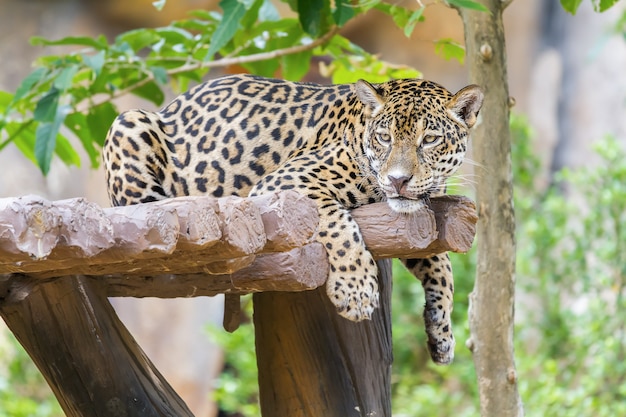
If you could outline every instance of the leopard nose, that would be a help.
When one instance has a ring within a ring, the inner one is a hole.
[[[408,176],[402,176],[396,177],[388,174],[388,178],[391,183],[392,187],[394,188],[397,193],[401,194],[404,189],[412,177]]]

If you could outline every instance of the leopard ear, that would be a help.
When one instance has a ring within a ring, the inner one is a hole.
[[[482,106],[484,95],[480,87],[476,85],[470,85],[457,92],[447,105],[449,112],[453,119],[469,128],[471,128],[476,123],[478,114]]]
[[[384,103],[384,97],[382,93],[373,85],[366,81],[361,79],[362,80],[358,80],[355,86],[357,95],[360,100],[365,106],[367,110],[369,110],[371,116],[374,116],[382,107]]]

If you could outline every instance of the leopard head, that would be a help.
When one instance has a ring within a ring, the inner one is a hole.
[[[445,192],[445,181],[455,173],[462,162],[467,148],[469,130],[475,125],[483,100],[483,94],[480,88],[474,85],[467,86],[454,95],[439,85],[428,81],[413,79],[395,81],[374,85],[362,80],[356,83],[356,93],[364,108],[365,128],[363,135],[363,146],[369,165],[369,171],[374,175],[392,210],[403,213],[410,213],[422,208],[427,197]]]

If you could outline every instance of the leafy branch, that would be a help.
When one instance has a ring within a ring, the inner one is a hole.
[[[620,0],[591,0],[592,6],[596,12],[603,12],[607,10],[617,3]],[[573,15],[576,13],[583,0],[560,0],[561,5],[565,10]]]
[[[406,36],[410,36],[418,22],[423,21],[426,5],[419,3],[415,10],[377,0],[322,0],[306,1],[284,0],[296,14],[298,18],[282,18],[269,0],[221,0],[219,4],[224,13],[202,10],[190,12],[189,18],[176,21],[165,27],[137,29],[122,33],[110,42],[102,35],[96,37],[72,36],[56,40],[33,37],[30,42],[36,46],[69,46],[78,48],[75,52],[63,55],[45,55],[38,59],[34,71],[26,77],[14,93],[0,91],[0,150],[13,143],[47,175],[54,154],[67,165],[79,165],[81,161],[68,135],[78,139],[88,156],[92,167],[99,166],[99,151],[109,126],[119,112],[113,102],[115,98],[131,94],[150,101],[157,107],[163,104],[167,87],[179,92],[188,90],[190,83],[200,83],[210,70],[219,67],[242,67],[245,71],[264,76],[298,80],[308,74],[312,57],[320,57],[321,72],[335,83],[352,82],[361,77],[377,83],[392,78],[418,77],[419,72],[411,68],[386,63],[338,34],[339,29],[352,19],[373,9],[388,15]],[[463,46],[451,40],[437,42],[437,51],[446,58],[463,59]],[[483,6],[472,0],[444,0],[446,5],[482,10]],[[155,7],[162,8],[166,1],[155,1]]]
[[[374,80],[419,75],[418,71],[385,63],[338,34],[339,28],[353,18],[375,7],[388,14],[399,24],[413,24],[423,18],[414,11],[395,6],[391,9],[379,1],[366,0],[353,2],[347,0],[303,2],[286,1],[299,17],[282,19],[269,0],[221,0],[220,5],[224,14],[202,10],[191,12],[189,18],[173,22],[165,27],[133,30],[120,34],[111,43],[102,35],[97,37],[73,36],[52,40],[36,37],[30,41],[35,46],[75,46],[77,51],[64,55],[46,55],[38,59],[34,71],[25,78],[14,94],[0,91],[0,150],[13,143],[46,174],[55,154],[67,165],[80,165],[80,159],[67,135],[77,137],[94,167],[99,165],[99,151],[109,126],[119,112],[113,103],[113,99],[130,94],[147,100],[160,107],[165,99],[164,89],[168,86],[177,92],[188,90],[190,83],[200,83],[211,68],[238,66],[251,73],[298,80],[308,73],[312,56],[325,56],[327,74],[336,82],[354,81],[355,77],[371,74]]]
[[[314,40],[310,43],[292,46],[272,51],[255,53],[250,55],[226,57],[212,61],[195,61],[191,63],[187,62],[183,66],[165,71],[165,74],[170,77],[203,69],[208,69],[238,65],[242,65],[259,61],[264,61],[279,58],[287,55],[300,53],[312,50],[326,43],[339,32],[339,28],[335,26],[328,32],[319,38]],[[111,95],[104,99],[98,100],[93,100],[89,98],[88,108],[100,105],[111,101],[116,98],[132,93],[135,90],[155,80],[157,76],[153,73],[147,73],[146,77],[123,89],[115,90]]]

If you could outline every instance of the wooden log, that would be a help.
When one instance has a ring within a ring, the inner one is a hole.
[[[221,264],[214,270],[207,271],[213,264],[206,265],[202,272],[209,272],[216,275],[199,274],[192,264],[179,267],[180,274],[144,276],[132,276],[128,274],[115,274],[106,276],[109,296],[158,297],[162,298],[213,295],[220,293],[232,293],[241,294],[266,291],[302,291],[312,289],[323,284],[328,266],[325,253],[319,249],[307,249],[307,253],[295,250],[288,254],[271,254],[260,256],[243,269],[222,274],[216,273],[228,268]],[[391,257],[419,258],[431,256],[447,250],[465,252],[471,248],[476,219],[475,208],[472,201],[464,197],[448,196],[432,200],[432,207],[437,210],[434,215],[430,210],[424,209],[415,216],[405,216],[392,212],[385,203],[373,204],[353,210],[353,215],[363,232],[366,243],[376,259]],[[190,272],[185,274],[184,269],[189,268]]]
[[[391,290],[391,262],[379,260],[380,307],[374,313],[371,321],[355,323],[342,318],[327,298],[324,286],[309,292],[280,294],[269,292],[256,293],[253,297],[257,360],[259,375],[260,401],[262,414],[274,417],[353,417],[373,416],[391,417],[391,371],[392,355],[390,306]],[[377,258],[429,256],[451,248],[466,252],[471,245],[476,220],[474,204],[466,198],[435,199],[436,213],[425,208],[411,217],[390,212],[386,204],[369,205],[352,211],[352,215],[359,224],[368,247]]]
[[[238,329],[241,322],[241,297],[236,294],[224,294],[224,304],[223,327],[227,332],[231,333]]]
[[[107,285],[107,295],[113,297],[127,296],[136,297],[157,297],[161,298],[211,296],[221,293],[242,294],[264,291],[302,291],[314,289],[324,284],[327,278],[329,266],[325,252],[321,244],[315,242],[287,252],[259,255],[251,265],[230,274],[216,275],[196,274],[160,275],[144,277],[121,275],[106,276],[103,280]]]
[[[210,248],[218,242],[223,236],[219,217],[217,213],[217,203],[216,199],[183,197],[179,200],[168,200],[153,203],[109,208],[103,210],[113,225],[115,243],[89,262],[96,265],[101,259],[103,263],[109,258],[122,261],[137,257],[144,252],[160,252],[164,254],[173,253],[175,249],[200,250]],[[169,235],[168,231],[173,234],[172,246],[165,246],[159,251],[156,245],[161,240],[160,235]],[[155,257],[149,255],[145,257]]]
[[[311,200],[304,196],[295,192],[283,192],[251,197],[252,201],[258,206],[261,215],[267,240],[264,252],[283,252],[302,245],[302,242],[310,241],[317,228],[319,217],[316,204]]]
[[[475,205],[471,199],[461,196],[443,196],[431,199],[430,203],[415,213],[404,214],[391,211],[386,203],[378,203],[366,205],[353,210],[351,214],[359,226],[364,238],[365,243],[376,259],[393,258],[424,258],[447,251],[466,253],[471,247],[473,241],[477,219]]]
[[[297,193],[292,191],[273,195],[244,199],[237,197],[214,198],[204,197],[184,197],[147,204],[103,209],[82,199],[74,199],[51,202],[35,196],[0,199],[0,274],[23,273],[43,278],[62,275],[66,273],[92,275],[123,273],[142,275],[161,274],[165,272],[190,273],[229,273],[234,266],[226,261],[259,253],[289,250],[309,242],[314,234],[318,218],[315,204]],[[251,261],[240,264],[239,269],[249,265]],[[220,261],[228,268],[219,270]]]
[[[85,277],[63,277],[46,281],[21,276],[0,282],[0,314],[47,380],[67,416],[74,417],[90,416],[101,417],[125,416],[131,417],[193,416],[188,408],[145,355],[116,315],[108,301],[103,286],[97,280]]]
[[[471,248],[476,232],[476,224],[478,220],[475,203],[467,197],[450,195],[440,197],[431,199],[430,206],[435,215],[438,234],[437,239],[429,248],[441,252],[448,251],[461,253],[465,253]]]
[[[368,416],[391,417],[390,389],[392,356],[390,307],[391,289],[391,264],[389,260],[379,261],[380,307],[374,313],[371,320],[355,323],[341,317],[328,299],[323,287],[313,291],[281,294],[269,292],[258,293],[253,296],[257,360],[259,375],[260,400],[262,415],[276,417],[355,417]]]
[[[100,207],[83,199],[62,200],[54,203],[36,196],[0,199],[0,255],[4,264],[25,262],[35,263],[48,258],[56,248],[60,251],[62,256],[69,259],[90,257],[114,244],[112,225]],[[89,235],[88,243],[84,238]],[[2,271],[6,272],[19,272],[17,271]]]
[[[101,210],[98,206],[81,199],[65,200],[53,203],[34,197],[0,200],[0,274],[23,273],[43,279],[70,273],[101,276],[108,282],[107,291],[110,296],[159,297],[179,297],[265,291],[302,291],[321,284],[318,272],[327,270],[327,262],[323,253],[307,249],[307,260],[299,250],[286,255],[268,254],[257,260],[260,254],[270,251],[301,247],[311,240],[318,218],[313,203],[294,192],[245,199],[233,198],[223,200],[221,209],[219,200],[203,197],[185,197],[154,203]],[[427,257],[448,250],[463,252],[470,249],[475,229],[476,216],[473,202],[465,197],[450,196],[432,199],[431,205],[435,213],[426,208],[412,216],[393,213],[385,203],[372,204],[353,210],[353,216],[360,225],[366,243],[376,259],[389,257],[412,258]],[[267,244],[262,248],[263,239],[247,236],[265,231]],[[268,270],[276,277],[269,280]],[[311,280],[302,278],[313,273]],[[292,261],[302,263],[294,268]],[[312,265],[308,270],[301,265]]]

